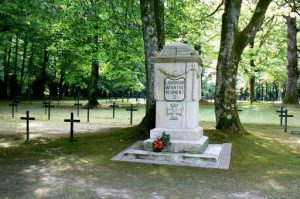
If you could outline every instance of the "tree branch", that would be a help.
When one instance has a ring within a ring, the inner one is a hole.
[[[209,14],[205,17],[203,18],[207,18],[213,16],[220,8],[223,4],[224,2],[224,0],[221,1],[221,2],[213,12]]]
[[[221,1],[221,2],[213,12],[203,17],[196,21],[200,22],[203,21],[207,18],[213,16],[221,7],[224,3],[224,0]]]
[[[298,15],[300,16],[300,11],[299,13],[298,8],[295,0],[291,0],[293,1],[293,4],[291,4],[289,0],[285,0],[285,1],[289,6],[292,10],[292,12],[294,12]]]
[[[256,34],[259,30],[264,20],[267,9],[272,0],[259,0],[259,1],[255,9],[255,11],[250,21],[247,25],[239,34],[239,38],[238,38],[236,46],[239,50],[239,51],[243,51],[243,50],[248,44],[254,38]]]

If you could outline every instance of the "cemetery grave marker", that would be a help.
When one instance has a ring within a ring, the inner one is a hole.
[[[289,117],[293,117],[293,115],[288,115],[288,110],[284,110],[284,112],[282,113],[285,113],[278,116],[282,118],[283,116],[285,119],[285,125],[284,132],[287,132],[287,118]]]
[[[64,122],[70,122],[70,142],[73,143],[74,139],[74,134],[73,127],[74,125],[73,124],[74,122],[78,122],[79,124],[80,120],[74,120],[73,112],[71,112],[71,118],[69,119],[65,119]]]
[[[112,111],[113,109],[113,118],[115,118],[115,108],[119,106],[115,104],[117,103],[113,102],[113,103],[114,104],[109,106],[113,108]]]
[[[47,113],[47,107],[45,106],[49,103],[47,101],[43,101],[42,104],[45,109],[45,116]]]
[[[26,141],[30,140],[29,139],[29,121],[31,120],[35,120],[35,118],[33,117],[29,117],[29,111],[26,111],[26,117],[21,117],[21,120],[26,120]]]
[[[8,105],[12,107],[12,118],[14,118],[15,107],[17,106],[17,105],[14,100],[13,100],[11,104]]]
[[[77,117],[79,117],[79,107],[83,104],[79,103],[79,99],[75,104],[74,102],[74,106],[78,107],[77,108]]]
[[[284,107],[280,107],[280,109],[277,109],[276,112],[277,113],[281,114],[280,115],[284,113],[285,109],[284,111]],[[280,117],[280,124],[282,127],[283,123],[282,125],[283,119],[283,117]]]
[[[132,103],[130,109],[126,109],[126,111],[130,111],[130,125],[132,125],[133,121],[133,111],[137,111],[139,109],[133,108],[133,104]]]
[[[90,109],[93,109],[93,106],[90,106],[88,102],[88,105],[83,108],[86,109],[87,109],[87,122],[89,122],[89,117]]]
[[[51,108],[54,108],[53,104],[52,106],[50,100],[46,105],[45,103],[45,107],[48,108],[48,120],[50,120],[51,110]]]
[[[19,105],[20,101],[16,99],[13,99],[12,102],[13,103],[15,104],[15,112],[18,112],[18,103]]]

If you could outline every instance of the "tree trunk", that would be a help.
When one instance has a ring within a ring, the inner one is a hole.
[[[265,83],[266,88],[265,95],[266,102],[267,101],[269,101],[269,86],[267,80]]]
[[[89,105],[92,106],[96,106],[99,104],[97,100],[97,95],[99,74],[99,62],[96,57],[97,57],[96,55],[95,56],[92,60],[91,71],[90,78],[91,76],[89,91]],[[99,40],[97,30],[99,28],[97,23],[96,21],[95,30],[96,34],[94,37],[94,41],[95,47],[94,54],[96,54],[98,53],[99,49]],[[97,18],[97,9],[96,0],[91,0],[91,2],[94,7],[94,17]]]
[[[30,50],[31,48],[29,59],[27,66],[27,69],[31,68],[32,66],[33,68],[34,58],[33,60],[35,51],[36,48],[36,45],[33,43],[32,42],[31,46]],[[27,74],[29,74],[24,72],[24,76],[22,81],[22,85],[25,81],[26,77]]]
[[[27,39],[25,39],[23,49],[22,63],[21,70],[20,85],[19,83],[20,93],[18,94],[21,94],[23,86],[24,74],[26,59],[27,49],[28,43]]]
[[[155,2],[155,0],[140,0],[141,15],[142,21],[143,36],[144,44],[145,63],[146,77],[146,99],[147,97],[146,106],[146,114],[141,123],[146,129],[151,129],[155,127],[155,112],[156,106],[155,108],[154,89],[155,78],[154,67],[154,63],[151,58],[155,55],[155,52],[159,51],[163,47],[164,43],[164,14],[163,1],[159,0],[159,2]]]
[[[44,93],[46,85],[46,69],[49,59],[49,55],[46,45],[44,48],[43,61],[41,75],[41,90],[39,96],[43,97],[44,95]]]
[[[99,61],[95,59],[92,60],[91,75],[91,79],[89,93],[89,105],[92,106],[97,106],[99,104],[97,100],[97,84],[99,77]]]
[[[286,91],[283,103],[288,104],[298,104],[298,98],[297,83],[299,76],[298,64],[297,59],[297,34],[296,19],[297,18],[288,16],[286,19],[288,35],[287,57],[288,61],[287,70],[287,76]]]
[[[5,89],[4,93],[7,98],[8,96],[8,89],[9,85],[8,83],[9,79],[9,75],[11,68],[10,69],[11,59],[12,47],[13,43],[12,42],[13,38],[11,35],[9,43],[9,47],[6,63],[6,68],[4,69],[7,69],[3,72],[5,73],[4,76],[4,89]]]
[[[215,104],[216,124],[216,129],[228,130],[235,133],[246,134],[246,133],[240,121],[237,109],[236,96],[236,79],[238,66],[241,56],[241,54],[250,41],[254,39],[256,33],[261,26],[264,19],[264,15],[271,0],[260,0],[257,5],[254,13],[246,28],[239,33],[238,25],[242,0],[225,0],[225,8],[222,20],[221,41],[217,67],[216,88]]]
[[[154,0],[154,7],[155,21],[157,33],[158,43],[158,49],[159,51],[164,48],[163,47],[165,44],[165,39],[164,16],[164,0]]]
[[[59,89],[59,99],[62,99],[64,93],[63,88],[63,84],[64,80],[65,72],[62,68],[60,71]]]
[[[0,91],[1,95],[1,97],[5,98],[6,96],[7,98],[7,75],[8,77],[7,70],[7,63],[8,51],[8,47],[6,46],[4,50],[3,59],[3,78],[2,91]]]
[[[17,75],[17,69],[18,65],[17,67],[18,63],[18,53],[19,39],[19,34],[16,34],[16,39],[15,43],[16,41],[15,48],[15,56],[14,71],[14,75]]]
[[[261,88],[261,101],[265,101],[265,97],[263,96],[265,96],[264,91],[264,85],[262,83]]]
[[[256,101],[255,92],[255,74],[251,74],[250,77],[250,102],[252,106],[253,101]],[[250,60],[250,65],[253,69],[254,72],[255,70],[255,61],[252,57]],[[253,50],[254,46],[254,41],[253,39],[250,43],[250,48],[252,48]]]

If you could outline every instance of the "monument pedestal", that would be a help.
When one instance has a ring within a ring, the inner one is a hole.
[[[147,151],[153,151],[152,144],[154,140],[161,136],[163,132],[166,134],[170,135],[170,146],[164,149],[165,152],[186,153],[203,153],[207,147],[208,145],[208,137],[204,136],[203,135],[203,131],[202,127],[196,127],[198,128],[190,129],[174,129],[156,128],[151,130],[150,133],[150,138],[144,141],[144,150]]]
[[[159,152],[145,151],[143,148],[143,142],[139,141],[112,158],[112,160],[121,161],[152,164],[166,165],[185,166],[207,168],[224,169],[228,169],[230,164],[231,149],[232,145],[230,143],[220,144],[209,144],[205,151],[199,154],[183,153],[163,152]]]

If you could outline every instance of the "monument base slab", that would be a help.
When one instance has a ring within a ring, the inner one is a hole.
[[[232,145],[230,143],[220,144],[209,144],[206,149],[203,153],[196,154],[192,153],[179,153],[161,152],[157,152],[147,151],[143,150],[144,145],[143,141],[139,141],[130,147],[126,149],[119,154],[112,158],[112,160],[134,162],[141,163],[156,164],[169,165],[184,166],[199,167],[206,168],[229,169],[231,154],[231,149]]]
[[[204,136],[201,137],[201,138],[196,141],[182,140],[170,140],[170,145],[166,150],[166,152],[183,153],[187,152],[190,153],[203,153],[207,147],[208,145],[208,137]],[[152,145],[155,139],[151,139],[151,138],[144,141],[144,150],[147,151],[151,151],[153,150]]]
[[[155,139],[161,137],[162,133],[165,133],[169,135],[171,140],[185,140],[190,141],[199,140],[203,135],[203,128],[201,127],[195,127],[197,128],[189,129],[175,129],[159,128],[155,128],[151,130],[150,131],[150,137],[151,139]]]

